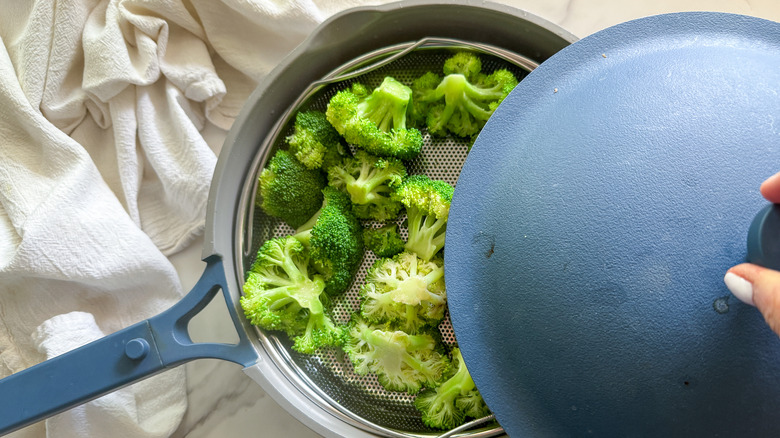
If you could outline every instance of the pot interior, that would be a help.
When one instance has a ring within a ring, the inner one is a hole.
[[[424,426],[413,403],[414,395],[384,390],[374,375],[361,376],[354,373],[348,357],[339,349],[325,349],[314,355],[301,354],[291,349],[292,343],[284,334],[257,330],[259,339],[275,353],[275,359],[281,362],[295,377],[297,381],[328,404],[325,408],[366,424],[369,429],[387,430],[412,436],[441,433]],[[356,77],[320,85],[305,96],[282,117],[276,133],[266,140],[264,156],[270,158],[276,150],[286,148],[285,138],[291,134],[295,114],[301,110],[325,110],[330,99],[335,93],[350,86],[357,81],[371,88],[378,86],[388,74],[406,85],[429,70],[441,74],[442,63],[457,50],[465,48],[474,51],[494,50],[483,46],[477,47],[464,43],[447,47],[425,47],[417,48],[384,65]],[[424,143],[422,153],[416,158],[404,163],[409,174],[424,174],[433,179],[443,180],[455,186],[462,166],[470,149],[469,142],[453,137],[433,137],[423,129]],[[247,212],[252,230],[238,247],[247,248],[242,255],[240,276],[242,280],[253,262],[258,249],[267,239],[294,234],[294,230],[282,221],[266,214],[252,203]],[[332,306],[333,316],[337,323],[347,323],[351,313],[359,308],[359,290],[367,271],[377,259],[368,249],[351,287],[343,294],[335,298]],[[536,64],[515,54],[510,58],[495,53],[481,53],[483,72],[488,73],[500,68],[510,69],[521,81]],[[347,73],[387,57],[386,49],[379,54],[371,55],[334,71],[333,76],[352,76]],[[456,342],[448,315],[439,327],[444,342],[452,347]],[[485,436],[502,431],[495,422],[488,426],[480,426],[473,436]],[[402,238],[407,238],[403,213],[397,220]],[[251,176],[250,185],[256,180],[263,163]],[[363,221],[364,227],[380,226],[379,222]]]

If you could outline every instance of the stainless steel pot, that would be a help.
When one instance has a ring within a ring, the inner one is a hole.
[[[399,68],[407,52],[426,51],[421,59],[430,59],[434,50],[465,45],[525,72],[577,39],[553,24],[522,11],[491,3],[466,1],[406,1],[379,6],[351,9],[329,19],[265,78],[247,101],[226,140],[216,168],[209,199],[203,256],[208,265],[194,290],[170,310],[76,350],[0,380],[0,432],[4,434],[164,370],[198,358],[217,358],[236,362],[280,404],[316,432],[333,437],[389,436],[400,437],[439,435],[407,419],[414,417],[408,399],[380,404],[379,414],[358,407],[377,405],[376,391],[363,392],[364,384],[346,381],[331,367],[318,366],[329,359],[296,357],[282,338],[260,332],[246,321],[239,304],[244,271],[259,240],[271,234],[285,231],[279,224],[253,211],[256,175],[276,147],[296,108],[316,104],[333,84],[363,72],[362,68]],[[187,332],[187,322],[221,291],[240,338],[238,344],[193,343]],[[494,435],[501,429],[496,424],[467,433],[470,437]],[[459,165],[448,173],[457,178]],[[425,169],[433,171],[438,165],[429,163]]]

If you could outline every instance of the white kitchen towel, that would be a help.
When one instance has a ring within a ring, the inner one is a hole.
[[[32,1],[0,0],[0,315],[0,378],[166,310],[183,295],[179,277],[167,257],[184,247],[203,230],[207,195],[220,143],[206,144],[203,134],[210,130],[224,136],[253,87],[322,20],[341,9],[370,2],[297,0],[38,0]],[[167,437],[174,431],[186,408],[186,384],[183,368],[164,373],[14,433],[14,437]]]

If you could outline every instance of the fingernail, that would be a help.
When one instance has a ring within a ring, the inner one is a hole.
[[[744,303],[751,305],[755,305],[753,301],[753,288],[752,284],[743,278],[733,273],[729,272],[724,275],[724,281],[727,287],[734,296]]]

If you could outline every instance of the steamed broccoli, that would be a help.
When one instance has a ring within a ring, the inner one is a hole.
[[[507,70],[499,69],[488,75],[481,73],[481,62],[476,54],[460,52],[445,62],[443,70],[446,75],[442,78],[433,72],[428,72],[413,82],[412,87],[414,91],[414,117],[421,123],[423,118],[429,132],[435,135],[445,135],[449,132],[459,137],[472,137],[478,134],[490,116],[518,82],[515,76]]]
[[[259,175],[259,188],[255,202],[269,215],[283,220],[293,227],[299,227],[304,223],[321,207],[323,200],[322,190],[326,185],[326,179],[321,171],[308,169],[289,152],[284,150],[278,150]]]
[[[323,111],[303,111],[297,113],[294,124],[294,132],[287,139],[291,153],[309,169],[316,169],[321,168],[327,171],[332,165],[340,162],[342,158],[348,156],[349,152],[340,135],[327,120]]]
[[[427,389],[419,394],[414,401],[416,408],[421,412],[423,422],[429,427],[441,429],[449,429],[459,426],[468,418],[480,418],[491,414],[478,391],[466,367],[459,349],[455,347],[452,351],[452,368],[457,371],[439,386],[434,389]]]
[[[328,174],[328,180],[330,185],[348,193],[353,204],[356,216],[361,219],[372,219],[383,221],[396,218],[402,207],[399,202],[390,198],[394,188],[401,184],[406,175],[406,168],[400,160],[388,157],[383,158],[372,155],[364,151],[356,151],[354,158],[344,159],[340,164],[330,167]]]
[[[442,70],[445,75],[454,74],[461,74],[470,80],[475,80],[481,73],[482,68],[481,61],[478,55],[470,52],[460,51],[445,60]]]
[[[393,196],[400,201],[406,209],[408,222],[408,237],[404,248],[414,253],[424,260],[430,260],[444,246],[446,226],[454,188],[444,181],[433,180],[423,175],[412,175],[406,179],[396,191]]]
[[[366,280],[360,291],[362,300],[361,315],[367,320],[374,323],[388,323],[408,333],[415,333],[425,326],[435,327],[443,318],[446,308],[446,295],[443,261],[439,256],[427,262],[409,252],[403,252],[392,258],[378,259],[367,273]]]
[[[377,375],[379,383],[386,389],[392,391],[404,391],[412,394],[418,392],[423,386],[433,387],[442,379],[443,373],[449,368],[449,359],[443,352],[443,347],[435,332],[413,335],[400,331],[394,331],[382,326],[373,326],[358,318],[354,318],[350,323],[347,330],[347,338],[343,347],[354,366],[356,375],[364,375],[370,372]]]
[[[364,246],[380,257],[391,257],[404,251],[405,242],[402,238],[397,229],[397,224],[391,223],[382,226],[378,228],[372,228],[364,229],[363,234]]]
[[[302,353],[312,353],[320,347],[340,345],[344,339],[344,331],[332,321],[325,311],[324,278],[309,271],[309,256],[301,243],[293,237],[282,237],[266,241],[260,248],[243,287],[244,295],[239,299],[246,316],[251,323],[268,330],[277,330],[286,332],[294,341],[293,349]]]
[[[358,267],[362,260],[363,250],[362,226],[351,210],[352,205],[348,195],[329,186],[322,190],[324,197],[321,207],[308,221],[297,229],[294,237],[303,243],[310,251],[312,264],[317,271],[322,274],[325,282],[325,292],[329,295],[338,295],[347,289],[351,283]]]
[[[326,111],[327,119],[340,134],[350,143],[374,155],[395,157],[401,159],[412,159],[420,153],[423,143],[422,134],[416,128],[408,127],[406,121],[412,95],[411,89],[391,77],[386,77],[380,86],[375,89],[369,94],[365,86],[359,83],[353,84],[352,88],[338,92],[330,100]]]

